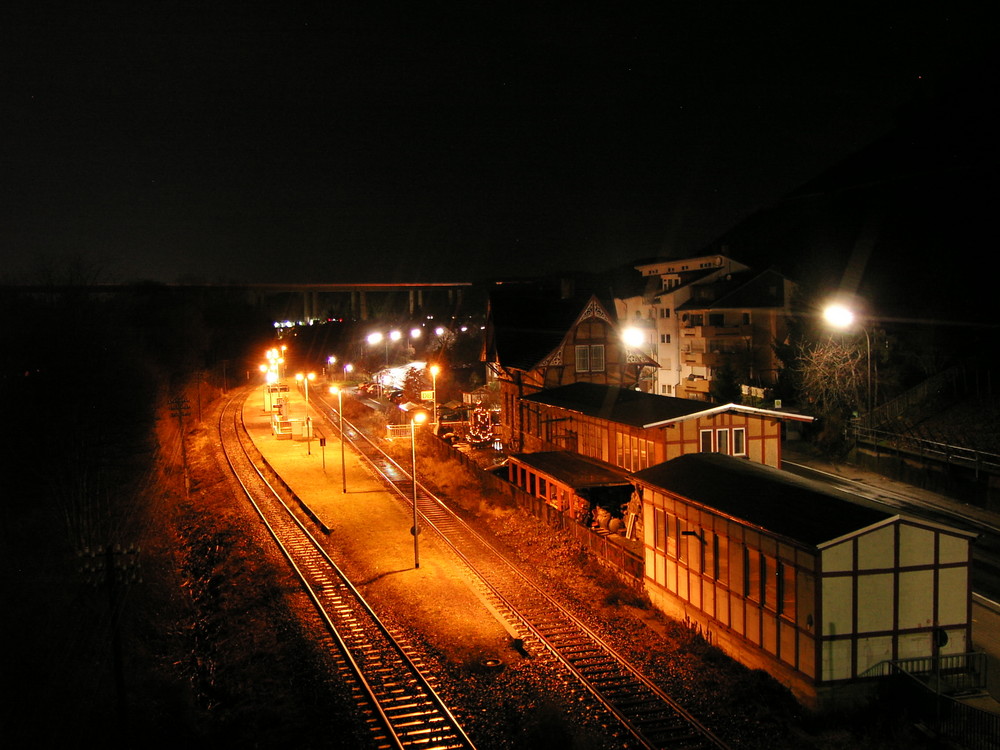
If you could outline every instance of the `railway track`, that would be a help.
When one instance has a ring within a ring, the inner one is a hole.
[[[628,746],[651,748],[725,749],[727,745],[613,648],[602,636],[547,592],[418,481],[414,480],[409,468],[400,465],[382,451],[377,442],[363,433],[357,426],[345,421],[346,439],[411,513],[416,499],[415,521],[421,533],[433,532],[468,573],[469,580],[490,609],[501,619],[522,650],[537,658],[547,658],[581,685],[591,698],[619,722],[630,739]],[[339,418],[329,418],[335,433],[339,428]],[[333,415],[335,411],[321,399],[326,406],[326,414]]]
[[[258,466],[257,454],[242,424],[242,398],[233,398],[222,410],[218,426],[223,452],[235,477],[311,599],[336,646],[335,662],[338,670],[351,687],[359,716],[363,717],[374,747],[403,749],[416,748],[475,748],[454,716],[435,691],[425,668],[400,636],[385,626],[307,528]]]

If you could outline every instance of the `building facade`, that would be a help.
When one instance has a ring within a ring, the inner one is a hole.
[[[617,322],[602,302],[594,295],[564,298],[519,290],[509,291],[503,290],[491,295],[484,340],[483,360],[487,363],[487,378],[499,384],[501,441],[511,452],[525,451],[522,441],[530,415],[525,410],[524,397],[542,390],[578,383],[612,387],[636,387],[641,369],[656,367],[656,362],[624,342]]]
[[[966,653],[971,647],[970,544],[974,534],[869,508],[825,487],[761,465],[716,454],[694,454],[640,471],[631,476],[642,499],[645,558],[645,587],[655,605],[667,615],[696,627],[713,643],[749,667],[765,669],[790,689],[803,704],[817,709],[862,688],[866,671],[885,661]]]
[[[616,298],[615,307],[621,325],[642,341],[641,348],[657,361],[658,367],[645,373],[643,390],[663,395],[708,401],[711,382],[720,368],[729,367],[744,386],[762,390],[775,385],[779,363],[774,352],[774,343],[785,340],[794,285],[775,271],[756,272],[724,255],[655,261],[635,266],[645,280],[641,292]]]
[[[524,452],[563,450],[600,460],[628,471],[637,471],[689,453],[710,452],[734,456],[775,467],[780,467],[783,424],[787,422],[811,422],[814,418],[796,413],[749,407],[738,404],[716,404],[661,396],[628,389],[584,383],[535,392],[520,399],[519,443]]]

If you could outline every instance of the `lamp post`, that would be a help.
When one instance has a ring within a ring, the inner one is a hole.
[[[272,369],[267,368],[265,365],[261,365],[261,370],[264,374],[264,408],[265,412],[270,411],[273,407],[273,397],[271,387],[277,382],[278,378],[277,373]]]
[[[437,434],[438,428],[438,412],[436,388],[436,378],[441,368],[435,364],[430,367],[432,379],[432,385],[433,417],[433,426],[434,434]]]
[[[308,385],[310,381],[315,379],[315,373],[311,372],[307,374],[301,373],[297,373],[296,378],[299,381],[303,383],[305,400],[308,405],[309,399],[309,389]]]
[[[413,491],[413,525],[411,531],[414,543],[414,567],[419,569],[419,548],[418,543],[419,527],[418,522],[417,499],[416,452],[415,438],[416,432],[416,425],[426,420],[426,414],[422,412],[415,412],[410,422],[411,428],[411,452]]]
[[[827,323],[836,329],[849,330],[856,324],[856,315],[852,310],[841,304],[831,304],[824,309],[823,316]],[[866,412],[870,413],[873,407],[872,398],[872,364],[870,335],[866,327],[857,322],[857,326],[864,332],[866,343],[866,371],[867,379]]]
[[[368,335],[366,340],[370,346],[375,346],[380,343],[384,342],[385,358],[385,366],[388,367],[388,338],[384,336],[381,332],[376,331]]]
[[[342,481],[342,493],[346,495],[346,471],[345,448],[345,442],[343,416],[343,389],[333,385],[329,390],[337,395],[338,399],[338,422],[340,435],[341,451]]]
[[[631,326],[622,331],[621,338],[626,347],[637,350],[652,357],[652,341],[645,330],[636,326]],[[641,380],[642,381],[644,367],[640,364],[636,370],[636,377],[635,390],[642,390]]]

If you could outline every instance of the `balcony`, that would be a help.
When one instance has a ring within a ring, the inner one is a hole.
[[[747,337],[747,333],[744,326],[740,325],[721,326],[717,325],[689,325],[681,328],[681,334],[682,338],[701,339],[730,338]]]
[[[702,366],[712,368],[720,367],[726,360],[726,352],[714,351],[710,352],[696,351],[687,351],[682,353],[681,360],[684,365],[693,366]]]
[[[703,395],[708,394],[710,383],[708,379],[698,376],[689,376],[680,383],[680,390],[686,394],[694,394]]]

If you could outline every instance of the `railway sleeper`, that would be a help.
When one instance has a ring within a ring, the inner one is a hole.
[[[588,680],[592,683],[598,686],[603,690],[612,690],[617,686],[628,686],[634,684],[634,679],[629,676],[620,673],[606,672],[606,673],[595,675],[587,675]]]
[[[704,737],[694,732],[687,732],[685,733],[675,733],[656,735],[652,735],[644,733],[645,737],[658,747],[665,748],[676,748],[679,750],[693,750],[710,747],[706,742]]]
[[[425,707],[417,709],[411,708],[404,711],[397,711],[392,708],[392,716],[395,721],[414,724],[423,724],[430,720],[439,722],[443,720],[442,716],[438,711],[436,706],[431,705],[430,708]]]
[[[585,640],[571,641],[561,641],[557,638],[549,638],[548,641],[561,651],[596,651],[593,641],[589,639]]]
[[[575,656],[569,654],[566,658],[573,663],[574,666],[580,669],[586,669],[596,671],[602,668],[607,669],[615,668],[616,663],[604,654],[596,653],[589,653]]]

